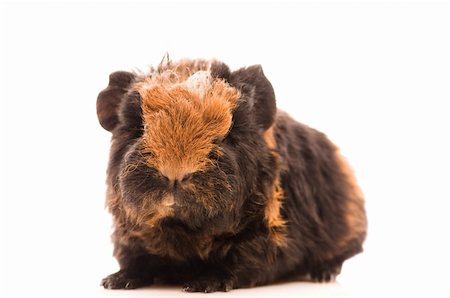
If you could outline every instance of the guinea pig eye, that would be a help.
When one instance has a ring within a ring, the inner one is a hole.
[[[213,149],[208,155],[208,159],[213,160],[218,160],[219,158],[220,157],[218,152],[216,152],[218,151]]]
[[[218,137],[214,138],[212,142],[214,145],[218,145],[221,144],[224,138],[225,137]]]
[[[141,144],[140,148],[139,148],[141,156],[146,159],[150,159],[154,157],[155,156],[153,152],[154,151],[152,151],[145,147]]]

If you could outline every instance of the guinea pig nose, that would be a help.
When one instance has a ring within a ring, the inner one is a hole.
[[[173,191],[176,192],[179,190],[180,186],[180,182],[178,180],[174,180],[172,181],[171,182],[171,186]]]
[[[187,174],[179,178],[171,179],[170,179],[166,177],[166,179],[168,179],[170,187],[174,190],[176,191],[180,189],[182,184],[184,184],[191,180],[192,174]]]
[[[184,169],[176,167],[164,167],[159,169],[159,171],[162,177],[166,177],[163,179],[166,180],[171,188],[178,187],[180,183],[181,184],[187,183],[191,178],[194,172],[195,171],[191,171]]]
[[[171,183],[174,189],[178,189],[181,185],[182,184],[186,183],[190,180],[192,176],[191,174],[188,174],[180,178],[172,180]]]

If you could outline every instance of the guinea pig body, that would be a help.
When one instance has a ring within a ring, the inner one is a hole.
[[[231,289],[265,284],[283,279],[306,278],[316,281],[329,281],[339,273],[343,262],[361,251],[367,228],[363,197],[350,167],[337,148],[321,133],[297,122],[276,108],[274,91],[259,65],[232,71],[220,61],[184,60],[177,63],[165,62],[145,76],[120,71],[111,74],[109,86],[98,95],[97,108],[100,124],[113,134],[108,172],[106,205],[113,216],[114,228],[113,236],[114,252],[121,270],[103,279],[102,285],[109,289],[135,288],[159,282],[184,284],[184,290],[195,292],[227,291]]]

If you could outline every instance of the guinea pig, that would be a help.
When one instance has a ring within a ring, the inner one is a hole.
[[[183,285],[183,290],[189,292],[214,292],[268,284],[276,281],[297,279],[321,282],[333,280],[340,272],[343,261],[361,252],[367,229],[364,199],[351,168],[338,149],[324,134],[295,121],[286,113],[277,109],[274,90],[259,64],[233,71],[224,63],[214,60],[183,60],[176,62],[166,60],[145,74],[120,71],[110,74],[108,87],[98,94],[97,112],[100,125],[112,134],[110,157],[107,173],[106,205],[113,218],[113,233],[114,255],[120,266],[119,271],[104,278],[100,284],[106,289],[131,289],[158,283]]]

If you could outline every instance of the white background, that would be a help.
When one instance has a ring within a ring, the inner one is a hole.
[[[233,68],[260,63],[274,86],[279,106],[300,121],[323,131],[341,148],[353,165],[366,196],[370,228],[364,253],[346,262],[338,282],[326,285],[303,283],[290,283],[245,290],[236,290],[226,295],[303,297],[310,296],[432,296],[449,294],[449,19],[448,2],[311,2],[296,3],[166,3],[121,3],[37,4],[3,3],[0,7],[0,104],[0,172],[0,296],[162,297],[187,296],[177,287],[154,287],[129,292],[104,290],[98,286],[101,278],[117,269],[110,242],[110,217],[104,209],[105,174],[110,135],[98,125],[95,104],[97,93],[106,86],[109,73],[121,69],[147,69],[148,65],[159,63],[166,50],[174,60],[185,57],[217,58],[226,62]]]

